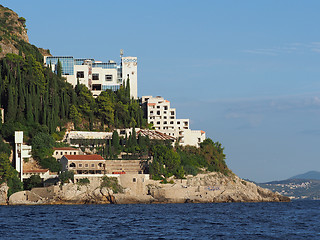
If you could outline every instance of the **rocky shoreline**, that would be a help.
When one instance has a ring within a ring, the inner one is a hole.
[[[173,180],[168,184],[162,184],[158,181],[140,178],[136,175],[132,176],[122,176],[118,178],[120,184],[124,189],[122,193],[115,193],[111,188],[101,187],[101,181],[92,181],[86,185],[80,185],[76,183],[70,183],[59,186],[54,186],[39,188],[35,188],[29,191],[23,191],[15,193],[6,200],[6,193],[8,189],[4,183],[0,187],[0,205],[35,205],[58,204],[131,204],[142,203],[146,204],[159,203],[207,203],[230,202],[290,202],[289,198],[260,187],[250,182],[241,179],[235,175],[229,176],[225,176],[220,173],[210,173],[208,174],[200,174],[196,176],[189,176],[185,179],[181,180]],[[133,177],[135,179],[134,183],[127,181]]]

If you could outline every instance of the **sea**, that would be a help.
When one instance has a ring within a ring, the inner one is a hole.
[[[195,204],[191,203],[181,204],[142,204],[120,205],[52,205],[30,206],[0,206],[0,239],[7,239],[291,239],[320,239],[320,201],[294,201],[287,203],[217,203]]]

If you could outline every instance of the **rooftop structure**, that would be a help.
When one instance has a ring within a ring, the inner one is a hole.
[[[47,66],[51,65],[53,71],[57,73],[58,60],[61,64],[62,68],[62,76],[66,78],[68,82],[74,86],[76,86],[78,82],[85,85],[93,94],[93,96],[98,96],[102,91],[106,91],[108,89],[115,91],[119,89],[121,85],[126,84],[128,79],[130,84],[130,94],[134,99],[138,99],[137,86],[137,57],[123,57],[121,54],[121,63],[119,64],[111,60],[107,62],[97,61],[91,58],[87,58],[77,59],[71,56],[45,56],[44,61]]]
[[[142,129],[136,132],[137,137],[139,134],[146,137],[147,136],[152,140],[166,140],[175,141],[176,139],[172,136],[170,136],[164,133],[154,130],[144,129]]]
[[[205,140],[205,132],[200,130],[191,130],[189,127],[189,119],[176,119],[176,109],[171,107],[169,101],[159,96],[155,97],[149,96],[142,96],[142,103],[144,108],[148,123],[153,124],[155,130],[168,135],[177,139],[181,145],[185,146],[186,145],[199,146],[199,144]]]

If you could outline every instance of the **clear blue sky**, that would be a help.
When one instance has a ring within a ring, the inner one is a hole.
[[[223,144],[227,158],[227,164],[238,176],[260,182],[284,179],[311,170],[320,171],[320,129],[319,124],[320,106],[320,33],[318,25],[320,21],[320,1],[276,0],[226,1],[189,1],[185,0],[165,1],[101,1],[64,0],[48,1],[3,0],[1,4],[12,9],[27,19],[28,34],[31,43],[43,48],[49,48],[53,55],[68,55],[76,57],[89,57],[104,61],[111,59],[119,61],[119,49],[124,49],[126,56],[137,56],[139,61],[138,78],[138,95],[160,95],[171,101],[172,106],[177,108],[178,118],[191,118],[191,129],[203,129],[210,138]]]

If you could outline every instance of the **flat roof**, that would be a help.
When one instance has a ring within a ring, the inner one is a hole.
[[[95,154],[91,154],[93,155],[65,155],[63,156],[69,160],[105,160],[102,156]]]

